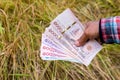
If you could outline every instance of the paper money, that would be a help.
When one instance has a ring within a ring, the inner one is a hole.
[[[88,66],[97,53],[102,49],[102,46],[95,40],[91,40],[87,42],[86,43],[85,45],[78,47],[77,48],[74,44],[76,40],[80,38],[84,31],[84,27],[81,23],[75,16],[69,8],[67,9],[60,14],[52,21],[51,22],[49,27],[47,28],[46,29],[42,36],[42,42],[40,51],[41,51],[40,55],[43,60],[62,60],[74,62],[80,63],[85,65]]]

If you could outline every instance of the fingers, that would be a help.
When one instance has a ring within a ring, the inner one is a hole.
[[[83,34],[79,39],[75,41],[75,45],[78,47],[84,45],[88,38],[87,37],[85,33],[83,33]],[[85,30],[87,27],[87,23],[86,23],[84,24],[83,25]]]
[[[84,28],[85,27],[83,35],[75,42],[75,45],[79,47],[79,46],[83,46],[87,41],[88,39],[93,40],[91,39],[99,38],[99,21],[89,21],[91,22],[86,22],[88,23],[84,24]]]
[[[79,39],[75,41],[75,44],[77,47],[82,46],[85,44],[88,39],[86,34],[84,32],[83,34]],[[83,25],[85,30],[88,26],[88,23],[84,23]]]
[[[75,43],[75,44],[77,47],[82,46],[85,44],[88,39],[87,35],[84,33],[83,34]]]

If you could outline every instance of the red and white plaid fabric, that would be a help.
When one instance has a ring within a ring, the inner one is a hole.
[[[103,43],[120,43],[120,16],[115,16],[117,17],[104,18],[100,20],[99,29],[100,38]]]

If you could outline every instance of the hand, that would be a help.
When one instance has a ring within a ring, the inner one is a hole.
[[[91,39],[89,40],[94,39],[98,39],[99,37],[99,21],[91,21],[85,24],[85,30],[83,34],[75,43],[75,45],[79,47],[80,46],[84,45],[87,41],[87,40]]]

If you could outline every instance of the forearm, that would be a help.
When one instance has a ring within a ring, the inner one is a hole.
[[[101,41],[101,42],[106,43],[120,43],[120,16],[115,16],[117,17],[105,18],[101,19],[99,23],[99,33]]]

